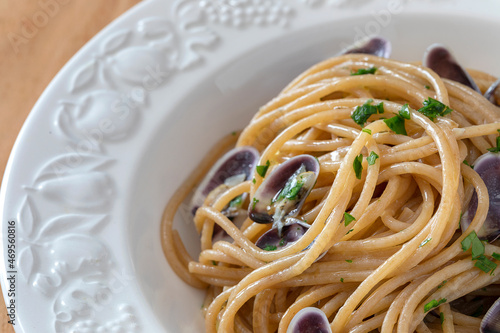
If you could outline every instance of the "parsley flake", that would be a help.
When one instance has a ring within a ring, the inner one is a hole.
[[[453,111],[453,110],[444,104],[430,97],[428,99],[423,102],[423,107],[418,110],[417,111],[423,114],[433,121],[438,117],[436,116],[443,116]]]
[[[353,113],[351,117],[356,123],[362,127],[364,126],[370,116],[374,114],[380,114],[384,113],[383,102],[380,103],[376,105],[372,105],[370,104],[374,101],[372,99],[368,99],[362,106],[357,106]]]
[[[277,250],[277,246],[271,245],[266,245],[263,249],[263,250],[268,251],[273,251]]]
[[[440,315],[440,320],[441,326],[443,325],[445,317],[444,319],[444,313],[442,312],[440,312],[439,317]]]
[[[493,258],[497,260],[500,260],[500,254],[499,254],[495,252],[493,252],[492,255]]]
[[[428,243],[432,240],[432,238],[428,238],[423,241],[422,242],[419,246],[420,247],[422,247]]]
[[[365,128],[361,130],[363,131],[361,132],[363,132],[367,133],[371,135],[372,133],[373,132],[369,129]]]
[[[354,159],[353,164],[353,166],[356,176],[357,179],[361,179],[362,172],[363,168],[362,164],[363,156],[364,155],[360,154]]]
[[[367,158],[367,161],[369,166],[374,165],[376,161],[379,157],[380,156],[373,151],[372,150]]]
[[[497,264],[492,261],[485,256],[483,255],[482,255],[477,258],[474,266],[480,269],[484,272],[486,273],[490,273],[490,275],[493,275],[493,273],[497,267]]]
[[[425,85],[424,88],[426,89],[430,89],[430,86],[429,85]]]
[[[448,300],[445,298],[443,298],[437,301],[435,299],[431,301],[424,305],[424,312],[427,312],[434,308],[435,308],[442,304],[446,302]]]
[[[482,255],[484,255],[485,249],[484,245],[480,239],[478,237],[475,231],[473,230],[461,243],[463,251],[467,251],[470,247],[471,249],[472,255],[472,259],[476,259]]]
[[[265,176],[270,165],[270,161],[268,160],[267,160],[265,165],[260,165],[256,166],[256,171],[261,177],[265,177]]]
[[[356,220],[356,218],[350,214],[346,212],[344,214],[344,225],[347,226],[352,222]]]
[[[358,75],[375,74],[375,73],[377,69],[376,67],[371,67],[369,68],[361,68],[359,69],[355,72],[351,72],[350,76]]]
[[[397,115],[391,118],[383,120],[389,128],[397,134],[407,135],[407,133],[405,127],[405,120],[401,115]]]
[[[354,262],[351,260],[345,260],[346,262],[350,263]]]
[[[496,147],[488,148],[487,150],[491,152],[496,153],[500,152],[500,135],[498,137],[497,135],[496,142]],[[500,130],[496,130],[499,132],[500,133]]]
[[[340,278],[340,282],[343,283],[344,283],[344,279],[342,278]]]
[[[410,120],[411,118],[410,110],[409,107],[408,103],[407,103],[403,105],[403,106],[399,111],[399,115],[405,119]]]

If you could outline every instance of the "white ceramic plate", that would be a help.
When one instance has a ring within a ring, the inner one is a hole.
[[[336,54],[353,41],[375,33],[385,36],[393,42],[393,59],[419,60],[426,46],[437,41],[448,45],[464,65],[500,75],[498,32],[500,28],[500,3],[495,0],[478,2],[466,1],[290,0],[181,0],[173,1],[150,0],[140,4],[105,29],[73,58],[48,87],[30,115],[18,138],[7,168],[1,192],[2,240],[1,270],[3,295],[15,318],[16,332],[203,332],[203,321],[200,311],[202,292],[186,286],[172,272],[163,256],[159,239],[159,224],[164,205],[175,189],[214,143],[224,135],[244,126],[258,107],[274,96],[288,81],[315,62]],[[179,216],[178,226],[195,254],[197,236],[192,226]],[[15,254],[8,251],[15,234]]]

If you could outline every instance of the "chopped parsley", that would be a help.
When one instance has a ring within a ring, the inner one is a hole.
[[[428,243],[432,240],[432,238],[428,238],[423,241],[422,242],[419,246],[420,247],[422,247]]]
[[[473,169],[474,168],[472,164],[471,166],[467,160],[464,160],[463,163],[464,164],[468,166]]]
[[[363,132],[367,133],[371,135],[372,133],[373,132],[369,129],[364,128],[363,130],[362,128],[362,132]]]
[[[351,72],[350,76],[358,75],[375,74],[375,73],[377,69],[376,67],[371,67],[369,68],[361,68],[359,69],[355,72]]]
[[[340,278],[340,282],[343,283],[344,283],[344,279],[342,278]]]
[[[260,165],[256,166],[256,171],[261,177],[265,177],[265,176],[270,165],[270,161],[268,160],[267,160],[265,165]]]
[[[277,246],[271,245],[266,245],[263,249],[263,250],[268,251],[273,251],[277,250]]]
[[[346,234],[347,235],[353,231],[354,231],[354,229],[350,229]]]
[[[212,265],[215,265],[213,266],[217,265],[217,262],[215,260],[212,260]]]
[[[474,266],[480,269],[484,272],[486,273],[490,273],[490,275],[493,275],[493,273],[497,267],[497,264],[492,261],[485,256],[483,255],[482,255],[477,258]]]
[[[304,184],[302,180],[302,175],[298,178],[293,176],[289,178],[289,179],[282,190],[281,191],[276,201],[279,201],[286,198],[292,200],[296,199],[298,195]]]
[[[395,116],[391,118],[383,120],[389,128],[397,134],[407,135],[407,133],[405,127],[405,119],[398,115]]]
[[[362,164],[363,156],[364,155],[360,154],[354,159],[353,164],[353,166],[356,176],[357,179],[361,179],[362,171],[363,169]]]
[[[252,180],[253,185],[254,184],[256,184],[256,180],[254,177]]]
[[[488,148],[487,150],[491,152],[497,153],[500,152],[500,135],[498,137],[497,135],[496,142],[496,147]],[[500,128],[499,130],[497,130],[500,134]]]
[[[240,207],[242,205],[242,201],[243,201],[242,195],[240,195],[238,196],[232,200],[230,201],[229,206],[232,207]]]
[[[446,302],[448,300],[445,298],[443,298],[439,300],[433,300],[424,305],[424,312],[427,312],[434,308],[435,308],[442,304]]]
[[[430,86],[429,85],[425,85],[424,88],[426,89],[430,89]]]
[[[364,126],[370,116],[374,114],[380,114],[384,113],[384,111],[383,102],[380,103],[376,105],[370,105],[373,101],[373,99],[369,99],[361,106],[357,106],[353,113],[351,117],[356,123],[362,127]]]
[[[407,103],[403,105],[403,106],[399,111],[399,115],[405,119],[410,120],[411,118],[410,110],[409,107],[408,103]]]
[[[252,201],[252,209],[255,209],[256,204],[260,201],[254,197]]]
[[[493,258],[497,260],[500,260],[500,254],[499,254],[495,252],[493,252],[492,255]]]
[[[478,237],[475,231],[473,230],[461,243],[463,251],[467,251],[470,247],[471,249],[472,255],[472,259],[476,259],[482,255],[484,255],[485,249],[484,245],[480,239]]]
[[[433,121],[438,117],[436,116],[443,116],[453,111],[453,110],[444,104],[430,97],[428,99],[423,102],[423,107],[418,110],[417,111],[423,114]]]
[[[346,262],[350,263],[354,262],[351,260],[345,260]]]
[[[440,285],[439,284],[437,288],[439,289],[443,287],[447,282],[447,280],[444,280]]]
[[[492,261],[484,255],[485,251],[485,247],[482,241],[478,237],[475,231],[472,231],[461,243],[463,251],[467,251],[470,247],[472,255],[472,260],[476,260],[474,266],[486,273],[493,274],[498,265]],[[494,259],[500,258],[500,256],[494,252],[495,256],[492,255]]]
[[[278,245],[280,246],[284,246],[285,244],[285,239],[282,238],[279,243]]]
[[[231,134],[231,135],[236,136],[237,134],[236,130],[235,132],[234,130]]]
[[[442,312],[440,312],[439,317],[440,315],[440,319],[441,327],[443,325],[444,321],[444,313]]]
[[[380,156],[373,151],[372,150],[367,158],[367,161],[369,166],[372,165],[374,165],[376,161],[379,157]]]
[[[344,214],[344,225],[347,226],[352,222],[356,220],[356,218],[350,214],[346,212]]]

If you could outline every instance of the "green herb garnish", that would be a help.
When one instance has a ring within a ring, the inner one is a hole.
[[[485,256],[483,255],[482,255],[477,258],[474,266],[480,269],[484,272],[486,273],[490,273],[491,276],[497,267],[497,264],[492,261]]]
[[[409,107],[408,103],[407,103],[403,105],[403,106],[399,111],[399,115],[405,119],[410,120],[411,118],[410,110]]]
[[[476,259],[482,255],[484,255],[485,249],[484,245],[480,239],[478,237],[475,231],[473,230],[461,243],[463,251],[467,251],[470,247],[471,249],[472,255],[472,259]]]
[[[369,129],[365,128],[361,130],[363,131],[361,132],[363,132],[367,133],[371,135],[372,133],[373,132]]]
[[[265,165],[260,165],[256,166],[256,171],[261,177],[265,177],[265,176],[270,165],[270,161],[268,160],[267,160]]]
[[[346,262],[350,263],[354,262],[351,260],[345,260]]]
[[[232,207],[240,207],[242,205],[242,201],[243,201],[242,195],[240,195],[238,196],[232,200],[230,201],[229,206]]]
[[[372,150],[367,158],[368,165],[371,166],[369,165],[374,165],[376,161],[379,157],[378,154],[377,154],[373,151]]]
[[[435,308],[442,304],[446,302],[448,300],[445,298],[443,298],[437,301],[435,299],[431,301],[424,305],[424,311],[427,312],[434,308]]]
[[[383,103],[382,102],[376,105],[372,105],[370,104],[374,101],[370,99],[361,106],[357,106],[353,113],[351,117],[356,123],[362,127],[364,126],[370,116],[374,114],[380,114],[384,113]]]
[[[260,201],[254,197],[252,201],[252,209],[255,209],[256,204]]]
[[[417,111],[423,114],[433,121],[438,117],[436,116],[443,116],[453,111],[453,110],[444,104],[430,97],[428,99],[423,102],[423,107],[418,110]]]
[[[443,287],[447,282],[447,280],[444,280],[440,285],[439,284],[437,288],[439,289]]]
[[[268,251],[273,251],[277,250],[277,247],[273,245],[266,245],[263,249],[263,250]]]
[[[344,279],[342,278],[340,278],[340,282],[343,283],[344,281]]]
[[[428,238],[424,240],[419,246],[420,247],[422,247],[432,240],[432,238]]]
[[[398,115],[395,116],[391,118],[383,120],[389,128],[397,134],[407,135],[407,133],[405,127],[405,119]]]
[[[443,325],[444,321],[444,313],[442,312],[440,312],[439,317],[440,315],[440,319],[441,327]]]
[[[366,69],[362,68],[359,69],[355,72],[351,72],[350,76],[359,75],[374,74],[376,72],[377,68],[375,67],[371,67]]]
[[[430,89],[430,86],[428,85],[424,85],[425,90],[426,89]]]
[[[493,252],[492,255],[493,258],[497,260],[500,260],[500,254],[499,254],[495,252]]]
[[[352,222],[356,220],[356,218],[350,214],[346,212],[344,214],[344,225],[347,226]]]
[[[497,135],[496,142],[496,147],[488,148],[487,150],[491,152],[497,153],[500,152],[500,135],[498,137]],[[499,130],[497,130],[500,134],[500,128]]]
[[[468,166],[473,169],[474,168],[472,164],[471,166],[467,160],[464,160],[463,163],[464,164]]]
[[[362,164],[363,156],[364,155],[360,154],[354,159],[353,164],[353,166],[356,176],[357,179],[361,179],[362,171],[363,169]]]
[[[354,231],[354,229],[350,229],[346,234],[347,235],[353,231]]]

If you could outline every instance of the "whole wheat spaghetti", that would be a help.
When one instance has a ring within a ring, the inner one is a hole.
[[[347,54],[324,61],[305,71],[258,111],[250,122],[236,137],[231,135],[220,143],[188,179],[167,205],[163,217],[161,235],[165,255],[173,270],[189,285],[207,290],[203,309],[207,332],[286,332],[292,319],[302,308],[317,307],[327,316],[332,332],[478,332],[480,319],[491,303],[490,298],[500,296],[500,268],[495,270],[500,258],[499,241],[478,242],[476,236],[483,228],[490,204],[486,183],[471,167],[477,158],[496,146],[500,127],[500,109],[477,92],[459,83],[445,79],[420,64],[401,62],[364,54]],[[276,224],[256,223],[246,215],[259,188],[278,166],[298,155],[312,155],[320,163],[315,184],[294,219],[306,224],[303,236],[286,246],[263,248],[256,245],[259,238]],[[215,195],[209,195],[196,211],[193,222],[199,232],[202,251],[197,259],[190,257],[172,223],[179,205],[186,200],[218,158],[230,148],[253,146],[259,153],[259,160],[249,179],[231,185]],[[225,211],[235,198],[242,198],[240,213],[243,223],[238,227]],[[460,221],[474,194],[477,198],[477,208],[467,229],[460,228]],[[470,71],[484,91],[496,78],[477,71]],[[213,238],[215,230],[224,230],[226,237],[219,241]],[[477,254],[479,243],[483,244],[484,250]]]

